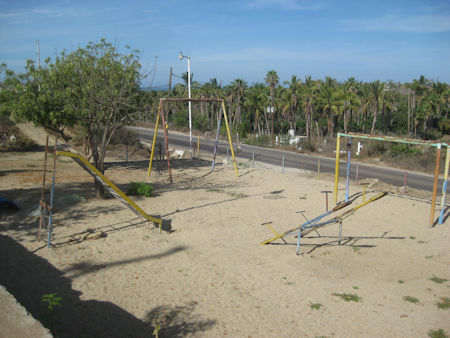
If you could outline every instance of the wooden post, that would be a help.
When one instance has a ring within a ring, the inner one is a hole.
[[[406,195],[407,191],[407,178],[408,174],[406,170],[405,172],[404,181],[404,192]]]
[[[53,213],[54,200],[55,190],[55,184],[56,166],[56,162],[57,142],[57,138],[55,139],[54,152],[54,159],[52,183],[50,201],[50,205],[49,220],[47,230],[48,230],[47,247],[50,248],[51,244],[52,229]]]
[[[441,149],[441,144],[438,144],[436,152],[436,160],[435,164],[434,181],[433,185],[432,202],[431,206],[430,219],[429,226],[432,227],[434,222],[434,218],[436,202],[437,188],[439,172],[440,161]]]
[[[318,169],[317,170],[318,174],[317,178],[320,179],[320,157],[318,160]]]
[[[168,146],[168,126],[166,123],[164,114],[163,107],[161,107],[160,115],[161,115],[164,132],[165,140],[165,148],[167,160],[169,175],[170,183],[173,183],[171,168],[170,162],[170,158]]]
[[[325,193],[326,195],[325,194],[326,208],[326,212],[328,212],[328,193],[330,193],[333,191],[321,191],[321,193]]]

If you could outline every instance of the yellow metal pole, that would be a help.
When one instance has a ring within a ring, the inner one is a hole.
[[[338,133],[337,137],[336,150],[336,155],[335,174],[335,180],[334,193],[335,203],[337,206],[338,196],[338,189],[339,171],[339,167],[340,147],[340,136]]]
[[[432,196],[431,210],[430,215],[430,219],[429,226],[432,227],[434,222],[434,218],[436,202],[437,189],[439,172],[440,161],[441,149],[441,144],[438,144],[436,152],[436,160],[435,165],[434,180]]]
[[[449,159],[450,151],[448,145],[447,147],[446,160],[445,165],[444,178],[442,190],[441,207],[441,209],[439,219],[439,224],[442,224],[443,220],[444,211],[445,205],[446,194],[447,186],[448,175],[449,167]]]
[[[366,186],[364,183],[363,188],[363,202],[365,202],[365,194]]]
[[[159,120],[160,112],[160,108],[158,107],[157,117],[155,127],[153,140],[151,152],[149,164],[148,175],[148,177],[150,177],[152,165],[153,158],[154,154],[155,146],[157,135]]]
[[[198,135],[197,146],[197,152],[199,156],[199,148],[200,144],[199,141],[199,137]]]
[[[233,160],[234,167],[236,176],[238,177],[239,176],[238,173],[237,166],[236,162],[233,148],[232,144],[230,131],[229,128],[227,115],[224,103],[224,101],[222,101],[222,108],[223,110],[225,123],[227,131],[230,148]]]

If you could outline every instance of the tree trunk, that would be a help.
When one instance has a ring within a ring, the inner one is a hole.
[[[411,106],[410,97],[410,93],[408,92],[407,102],[407,106],[408,120],[407,118],[408,123],[407,127],[408,137],[411,137],[411,130],[410,126],[411,120]]]

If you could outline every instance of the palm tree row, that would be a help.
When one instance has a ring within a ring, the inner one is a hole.
[[[269,70],[266,75],[263,83],[255,83],[249,86],[244,79],[237,78],[228,85],[222,87],[215,78],[202,85],[192,81],[193,97],[225,99],[230,125],[243,136],[247,133],[265,134],[284,133],[290,129],[309,138],[334,135],[337,131],[350,132],[361,132],[373,134],[394,134],[415,137],[434,138],[450,133],[450,123],[447,118],[450,107],[450,89],[447,83],[429,81],[423,75],[409,83],[401,83],[376,81],[368,83],[360,82],[353,78],[340,82],[330,77],[314,80],[309,76],[305,76],[304,81],[295,75],[281,84],[276,70]],[[194,119],[201,119],[204,123],[204,129],[213,129],[219,115],[220,106],[216,103],[202,103],[193,106]],[[187,97],[187,76],[184,84],[176,85],[172,93],[162,92],[154,95],[163,96]],[[176,115],[186,107],[182,104],[173,104],[171,112]]]

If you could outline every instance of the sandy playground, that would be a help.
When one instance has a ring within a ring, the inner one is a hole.
[[[174,184],[168,185],[168,174],[163,164],[156,164],[149,181],[157,193],[153,198],[133,197],[145,212],[163,217],[165,231],[150,227],[116,199],[97,200],[91,176],[69,158],[57,158],[55,228],[50,249],[36,239],[38,224],[36,214],[42,179],[43,152],[1,153],[0,170],[0,195],[16,201],[21,208],[17,213],[2,213],[0,221],[0,282],[35,318],[48,323],[54,334],[63,337],[151,337],[158,323],[160,337],[186,336],[207,337],[333,337],[424,337],[433,329],[450,333],[450,309],[437,306],[450,296],[450,220],[432,229],[428,227],[431,193],[424,199],[393,193],[361,208],[343,222],[342,244],[338,246],[338,225],[334,224],[302,237],[301,255],[296,256],[296,237],[290,236],[263,247],[260,242],[274,236],[271,230],[261,223],[270,222],[279,233],[304,222],[300,210],[310,219],[325,212],[325,198],[321,191],[333,189],[333,177],[292,170],[282,173],[280,168],[257,164],[255,169],[242,159],[237,179],[231,165],[219,163],[210,174],[210,157],[172,161]],[[131,181],[147,181],[147,158],[131,156],[127,164],[120,158],[109,157],[106,176],[125,191]],[[61,306],[54,309],[50,319],[41,300],[42,295],[55,292],[62,297]],[[361,203],[360,188],[352,185],[349,193],[357,197],[350,208]],[[102,230],[104,237],[93,240],[81,240],[85,234]],[[369,198],[388,188],[375,185],[366,192]],[[343,294],[352,294],[355,301],[346,301]],[[42,135],[34,135],[42,144]]]

